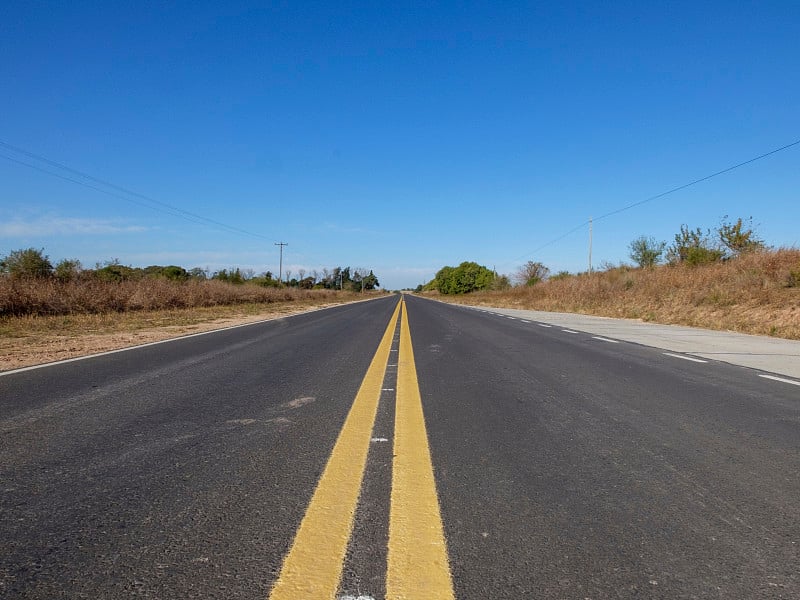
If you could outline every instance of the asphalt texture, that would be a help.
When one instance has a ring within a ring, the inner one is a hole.
[[[714,361],[699,363],[668,356],[658,349],[481,310],[406,296],[412,341],[456,598],[800,598],[800,385],[759,377],[760,371]],[[0,377],[0,598],[267,598],[396,302],[391,297]],[[392,460],[394,372],[387,369],[339,596],[383,598]]]
[[[266,598],[397,300],[386,298],[307,314],[205,336],[0,377],[0,598]]]

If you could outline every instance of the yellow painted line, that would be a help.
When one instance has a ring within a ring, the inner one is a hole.
[[[427,599],[434,600],[455,599],[425,424],[405,303],[403,301],[397,384],[393,473],[390,514],[387,580],[387,600]]]
[[[361,486],[373,428],[390,349],[400,309],[398,303],[365,376],[299,528],[292,546],[284,561],[282,569],[270,595],[269,600],[334,599],[337,591]]]

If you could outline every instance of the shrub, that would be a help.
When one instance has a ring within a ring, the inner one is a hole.
[[[515,275],[515,278],[521,285],[532,286],[548,278],[550,270],[542,262],[529,261],[519,268]]]
[[[660,263],[664,251],[666,247],[666,242],[659,242],[651,237],[641,236],[629,243],[629,256],[640,268],[651,268]]]
[[[240,269],[238,268],[229,270],[223,269],[215,273],[214,274],[211,279],[234,284],[241,284],[245,283],[245,279]]]
[[[710,263],[721,260],[724,256],[724,252],[719,248],[714,246],[710,240],[710,231],[703,233],[700,228],[691,231],[686,224],[680,226],[680,232],[675,235],[674,242],[667,250],[667,258],[670,264],[684,263],[691,266]]]
[[[727,216],[724,216],[718,230],[717,229],[720,242],[733,256],[737,256],[742,253],[763,250],[766,244],[756,236],[751,217],[747,220],[749,224],[746,228],[741,217],[734,223],[727,222]]]
[[[94,276],[101,281],[115,282],[128,281],[139,279],[143,274],[143,270],[134,268],[129,266],[122,265],[115,261],[113,261],[100,268],[98,268],[93,271]]]
[[[173,265],[168,265],[170,266],[161,267],[160,272],[156,275],[173,281],[185,281],[190,278],[190,274],[182,267]]]
[[[0,272],[7,274],[14,278],[44,278],[48,277],[52,274],[53,268],[48,256],[44,255],[44,249],[29,248],[12,251],[0,261]]]
[[[476,263],[464,261],[457,267],[446,266],[439,270],[432,281],[424,287],[428,290],[436,290],[443,294],[462,294],[480,290],[489,289],[496,277],[495,273],[487,268]]]
[[[82,271],[82,266],[80,261],[76,259],[72,260],[67,259],[63,259],[57,263],[53,272],[56,279],[63,282],[75,280],[79,277]]]
[[[787,278],[787,287],[800,287],[800,262],[795,269],[790,269]]]
[[[43,279],[22,279],[6,277],[0,279],[0,317],[12,316],[94,314],[129,311],[191,308],[252,303],[268,303],[298,300],[310,297],[336,297],[336,293],[327,291],[265,288],[255,285],[235,285],[215,280],[170,281],[164,278],[145,277],[136,280],[116,281],[103,280],[95,277],[64,281],[55,278]]]

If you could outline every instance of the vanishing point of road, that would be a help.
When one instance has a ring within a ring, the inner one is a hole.
[[[0,376],[0,597],[9,599],[140,598],[310,599],[735,598],[800,598],[800,388],[789,380],[726,363],[704,360],[493,311],[455,306],[407,295],[386,297]]]

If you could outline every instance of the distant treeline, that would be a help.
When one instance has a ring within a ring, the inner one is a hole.
[[[54,265],[42,249],[28,248],[12,251],[0,260],[0,275],[14,279],[49,279],[64,282],[97,281],[110,282],[122,282],[158,279],[179,282],[212,280],[235,284],[250,284],[265,287],[291,287],[305,289],[338,289],[352,291],[374,290],[379,286],[379,280],[372,270],[349,267],[307,271],[301,268],[295,274],[287,269],[284,280],[278,280],[270,270],[257,275],[253,269],[230,268],[212,272],[201,268],[186,269],[177,265],[137,267],[123,265],[117,259],[85,269],[79,260],[64,259]]]

